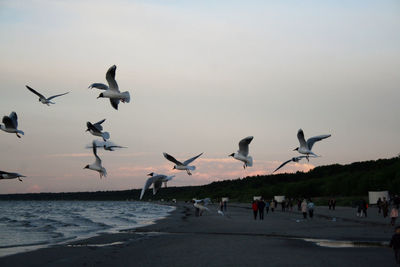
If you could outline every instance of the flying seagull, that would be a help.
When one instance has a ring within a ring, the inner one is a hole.
[[[244,163],[243,168],[250,167],[253,165],[253,160],[251,156],[248,156],[249,150],[249,145],[253,139],[253,136],[248,136],[240,141],[239,144],[239,150],[235,153],[230,154],[229,156],[233,157],[233,158],[243,162]]]
[[[102,162],[98,155],[97,154],[97,148],[95,144],[95,142],[94,140],[92,144],[93,148],[93,153],[96,159],[94,163],[90,164],[85,166],[84,169],[88,169],[93,170],[99,172],[100,178],[104,177],[102,176],[106,177],[107,175],[106,169],[102,166]]]
[[[118,110],[118,105],[120,101],[128,103],[130,102],[130,95],[128,91],[121,93],[119,89],[118,85],[115,79],[116,65],[112,65],[108,70],[106,74],[106,79],[108,83],[108,86],[104,84],[100,83],[94,83],[89,86],[89,88],[96,88],[101,90],[105,90],[104,92],[100,93],[98,97],[96,98],[109,98],[111,104],[114,109]]]
[[[87,130],[85,131],[89,131],[92,135],[102,137],[104,141],[105,141],[110,138],[110,134],[107,132],[102,132],[103,128],[101,125],[106,119],[104,119],[96,123],[92,124],[91,122],[87,122]]]
[[[206,199],[202,199],[196,200],[198,199],[193,199],[194,204],[192,205],[199,210],[199,215],[201,216],[203,212],[207,210],[208,211],[209,209],[205,206],[207,205],[211,202],[210,198],[204,198]],[[203,204],[203,205],[201,204],[202,202]]]
[[[22,182],[21,176],[22,177],[27,177],[18,173],[12,173],[8,172],[0,171],[0,180],[3,179],[13,179],[18,178],[18,180]]]
[[[54,95],[48,98],[45,97],[41,94],[32,88],[27,85],[26,84],[26,88],[30,91],[38,96],[39,96],[39,102],[43,103],[44,104],[48,104],[46,105],[50,106],[50,104],[56,104],[53,102],[51,102],[51,100],[57,97],[65,95],[69,93],[70,92],[68,92],[61,94]]]
[[[120,148],[128,148],[126,147],[125,147],[117,145],[110,141],[101,141],[95,140],[95,143],[96,147],[101,148],[108,151],[115,151],[115,149]],[[91,148],[94,146],[90,145],[89,145],[85,147],[87,148]]]
[[[302,158],[306,158],[309,156],[305,156],[301,155],[303,156],[294,157],[288,160],[283,163],[276,169],[271,173],[273,173],[280,169],[281,168],[285,165],[290,162],[299,162]]]
[[[300,145],[301,146],[296,148],[292,151],[297,151],[302,154],[305,154],[308,161],[309,161],[309,155],[312,155],[317,157],[318,156],[311,151],[313,146],[315,142],[322,140],[331,136],[330,134],[326,135],[321,135],[312,137],[307,140],[307,142],[305,141],[304,134],[302,129],[299,129],[297,135]]]
[[[171,176],[167,176],[162,174],[157,174],[153,172],[151,173],[150,173],[147,175],[152,177],[148,178],[141,192],[140,199],[141,200],[146,190],[153,184],[153,194],[154,196],[161,187],[163,182],[164,182],[166,188],[167,186],[167,182],[171,180],[176,175]]]
[[[166,159],[176,164],[177,165],[174,165],[173,169],[182,170],[186,170],[188,174],[188,175],[192,175],[190,171],[196,170],[194,169],[197,167],[193,166],[189,166],[188,164],[189,164],[202,155],[203,153],[200,154],[185,161],[183,163],[177,160],[172,156],[164,152],[163,154]]]
[[[19,139],[20,138],[22,137],[18,134],[20,134],[24,135],[24,132],[20,130],[16,129],[18,128],[18,118],[16,112],[11,112],[9,116],[3,116],[2,123],[3,121],[4,125],[0,125],[0,129],[6,132],[11,133],[15,133]]]

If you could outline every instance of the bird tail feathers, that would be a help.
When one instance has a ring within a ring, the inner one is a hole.
[[[194,166],[187,166],[187,169],[193,171],[197,168]]]
[[[254,166],[253,165],[253,159],[250,155],[248,158],[247,166],[250,167]]]
[[[126,92],[122,93],[124,97],[124,99],[123,97],[124,102],[129,103],[130,101],[130,94],[127,90]]]

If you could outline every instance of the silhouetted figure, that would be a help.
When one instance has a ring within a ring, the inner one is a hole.
[[[274,212],[275,206],[276,208],[275,202],[272,198],[270,206],[271,210],[271,212]]]
[[[379,197],[377,201],[378,213],[380,214],[381,213],[382,205],[382,201],[380,197]]]
[[[309,203],[307,205],[308,213],[310,218],[313,218],[314,210],[314,204],[311,199],[309,199]]]
[[[227,201],[223,201],[223,207],[225,213],[227,210]]]
[[[382,204],[382,210],[383,216],[385,219],[388,215],[389,204],[385,197],[383,197],[383,200],[381,206]]]
[[[270,206],[270,204],[267,200],[265,204],[267,205],[265,205],[266,211],[267,215],[268,214]]]
[[[336,202],[336,200],[334,199],[332,199],[332,209],[335,210]]]
[[[395,233],[392,237],[390,243],[390,247],[392,247],[394,251],[396,263],[399,264],[400,264],[400,226],[397,226],[395,229]]]
[[[257,201],[253,201],[252,204],[252,208],[255,221],[257,218],[258,208]]]
[[[308,218],[307,217],[307,203],[305,199],[304,199],[301,204],[301,209],[303,216],[304,219]]]
[[[285,200],[282,200],[281,205],[282,210],[284,213],[286,208],[286,204]]]
[[[298,211],[301,211],[301,203],[302,203],[301,199],[298,199],[297,201]]]
[[[264,219],[264,215],[265,201],[264,203],[263,199],[262,199],[257,202],[259,217],[260,220],[263,220]]]

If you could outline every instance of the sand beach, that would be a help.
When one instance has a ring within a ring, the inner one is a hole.
[[[218,205],[209,205],[210,210],[199,217],[195,216],[194,207],[189,203],[178,203],[175,210],[168,217],[148,226],[112,234],[102,234],[88,239],[0,258],[0,266],[201,266],[396,266],[393,253],[387,245],[393,233],[393,227],[389,225],[389,218],[384,219],[374,207],[369,209],[369,217],[365,218],[356,217],[356,209],[347,207],[337,207],[335,211],[331,211],[326,207],[316,207],[314,218],[305,220],[297,210],[287,212],[277,211],[265,215],[264,221],[253,220],[250,205],[229,203],[225,217],[217,213]]]

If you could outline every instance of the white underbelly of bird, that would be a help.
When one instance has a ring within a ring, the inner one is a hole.
[[[238,153],[235,153],[233,157],[238,160],[243,162],[245,165],[246,166],[251,167],[253,164],[253,160],[251,156],[248,156],[246,157]]]
[[[129,103],[130,101],[130,95],[128,91],[122,93],[112,90],[107,90],[101,94],[104,96],[102,97],[114,99],[119,99],[123,102]]]
[[[190,170],[192,171],[196,169],[196,167],[194,166],[189,166],[175,165],[175,169],[180,170]]]

